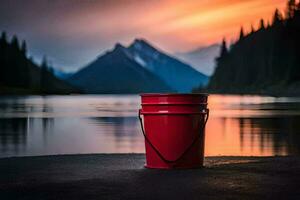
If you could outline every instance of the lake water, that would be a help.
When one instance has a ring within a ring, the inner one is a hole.
[[[137,116],[140,100],[139,96],[135,95],[82,95],[80,96],[34,96],[0,97],[0,157],[39,155],[101,153],[144,153],[144,143]],[[211,95],[209,99],[210,117],[206,129],[205,155],[209,156],[224,155],[257,156],[290,155],[300,155],[300,98],[279,98],[256,96],[233,96]]]

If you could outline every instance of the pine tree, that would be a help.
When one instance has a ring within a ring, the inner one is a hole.
[[[260,29],[265,29],[265,27],[264,20],[262,18],[260,21]]]
[[[20,87],[24,87],[24,76],[23,71],[24,67],[23,63],[23,59],[21,56],[20,52],[20,48],[19,41],[16,35],[14,35],[11,41],[10,61],[9,63],[14,66],[14,69],[9,69],[10,72],[8,73],[10,77],[14,77],[14,81],[13,79],[11,83],[13,86]],[[10,65],[9,68],[11,68]]]
[[[287,9],[286,13],[288,14],[286,14],[288,19],[289,19],[293,18],[296,8],[296,1],[294,0],[289,0],[287,4]]]
[[[222,42],[220,56],[221,58],[226,56],[228,53],[227,44],[226,43],[226,39],[224,38]]]
[[[29,64],[30,66],[29,60],[25,59],[27,58],[27,47],[26,42],[27,41],[23,40],[21,46],[21,52],[24,57],[22,58],[24,59],[23,66],[23,82],[24,86],[25,86],[29,88],[30,88],[30,86],[32,79],[30,71],[30,69]]]
[[[255,30],[252,24],[251,25],[251,33],[254,33],[255,31]]]
[[[21,47],[21,51],[26,58],[27,52],[27,47],[25,39],[24,41],[23,39]]]
[[[5,31],[4,30],[1,34],[0,43],[0,45],[7,45],[7,36]]]
[[[281,22],[283,18],[279,10],[277,9],[276,8],[273,18],[273,23],[272,21],[273,26],[275,24],[277,24]]]
[[[14,35],[12,39],[12,40],[11,44],[14,49],[15,50],[19,51],[20,49],[19,45],[19,41],[16,35]]]
[[[0,45],[0,84],[5,85],[10,78],[8,75],[11,70],[11,67],[8,67],[7,62],[8,64],[8,45],[7,36],[5,31],[4,30],[1,34]]]
[[[208,91],[235,93],[259,93],[291,95],[300,95],[300,89],[299,85],[300,79],[300,58],[299,53],[300,39],[300,0],[295,1],[289,1],[288,15],[284,15],[278,9],[274,10],[272,21],[268,22],[261,19],[258,26],[258,30],[254,34],[254,29],[251,27],[253,34],[242,41],[237,41],[233,44],[233,48],[228,51],[226,57],[220,56],[217,60],[217,66],[208,86]],[[271,28],[266,29],[267,26]]]
[[[40,88],[42,93],[46,93],[47,89],[47,76],[48,66],[48,62],[46,56],[44,56],[41,64],[41,68],[40,83]]]
[[[6,32],[3,31],[1,35],[0,42],[0,85],[3,84],[4,84],[6,76],[6,70],[7,72],[6,65],[6,51],[7,41]]]
[[[48,70],[48,63],[46,57],[43,58],[43,61],[39,67],[31,58],[26,58],[27,50],[27,46],[25,41],[22,41],[21,47],[20,47],[18,38],[15,35],[9,42],[5,32],[0,33],[0,34],[0,87],[7,88],[9,92],[18,92],[18,89],[22,89],[22,92],[26,92],[30,93],[34,92],[38,92],[38,90],[42,93],[56,92],[60,92],[66,90],[70,90],[62,82],[58,82],[52,75]]]
[[[244,31],[242,26],[241,28],[239,38],[239,40],[242,40],[244,37]]]

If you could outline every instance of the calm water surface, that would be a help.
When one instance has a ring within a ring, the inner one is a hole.
[[[139,96],[133,95],[84,95],[82,96],[34,96],[0,97],[0,157],[38,155],[90,153],[127,153],[132,152],[139,153],[144,152],[144,142],[141,133],[137,116],[137,110],[139,106]],[[300,98],[279,98],[255,96],[231,96],[211,95],[209,99],[210,117],[206,130],[206,143],[205,152],[206,156],[223,155],[271,156],[276,155],[300,155]]]

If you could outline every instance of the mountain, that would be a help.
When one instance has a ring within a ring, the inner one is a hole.
[[[82,89],[87,93],[131,93],[154,92],[171,92],[172,90],[167,84],[158,77],[144,68],[137,62],[133,58],[128,49],[118,43],[113,50],[106,53],[98,58],[87,66],[82,69],[69,78],[68,81],[74,85]]]
[[[144,40],[135,40],[129,47],[125,47],[118,43],[113,50],[108,52],[101,56],[68,79],[70,83],[81,88],[88,93],[130,93],[153,92],[189,92],[196,87],[207,84],[208,80],[208,77],[195,70],[188,65],[181,62],[176,59],[169,56],[156,49]]]
[[[200,72],[199,72],[187,64],[184,63],[175,58],[170,56],[163,52],[155,48],[146,41],[141,39],[136,39],[128,48],[128,49],[135,60],[137,62],[146,69],[150,71],[155,74],[163,80],[177,92],[191,92],[195,88],[201,86],[205,86],[208,82],[208,77]]]
[[[181,53],[177,53],[174,55],[183,61],[189,64],[197,70],[209,76],[213,74],[215,67],[216,63],[215,62],[216,57],[219,55],[220,51],[220,45],[218,44],[214,44],[212,45],[198,48],[198,49],[187,52]]]
[[[277,9],[274,14],[272,25],[265,26],[264,20],[261,20],[259,29],[248,34],[244,33],[243,28],[241,28],[239,40],[228,49],[225,41],[223,41],[221,53],[217,60],[217,67],[213,75],[207,88],[208,92],[221,93],[248,93],[263,94],[279,96],[299,96],[300,94],[300,32],[300,1],[297,6],[289,6],[287,12],[285,19]]]
[[[53,71],[47,65],[45,61],[44,61],[42,66],[39,66],[26,56],[27,52],[26,46],[26,42],[24,40],[20,48],[18,39],[15,35],[10,43],[7,39],[6,32],[2,32],[0,40],[0,94],[63,94],[76,93],[81,92],[69,84],[55,77],[51,71]]]

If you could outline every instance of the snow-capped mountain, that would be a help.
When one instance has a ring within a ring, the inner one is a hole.
[[[88,93],[130,93],[153,92],[190,92],[194,88],[207,84],[208,80],[208,77],[197,71],[190,66],[156,49],[144,40],[135,40],[129,47],[125,47],[120,44],[117,44],[114,49],[105,53],[90,64],[69,78],[69,82],[87,92]]]
[[[155,74],[163,80],[172,88],[176,91],[181,92],[191,92],[191,90],[197,87],[206,85],[208,81],[208,77],[200,72],[197,71],[190,66],[163,52],[155,48],[146,41],[140,39],[136,39],[128,48],[134,60],[142,66],[150,71]]]
[[[155,75],[139,65],[132,57],[126,48],[119,44],[117,44],[113,50],[108,52],[101,56],[84,68],[76,73],[67,80],[72,84],[78,87],[87,93],[92,93],[94,94],[99,93],[131,93],[154,92],[172,92],[172,89],[166,85],[164,81],[159,78]]]

